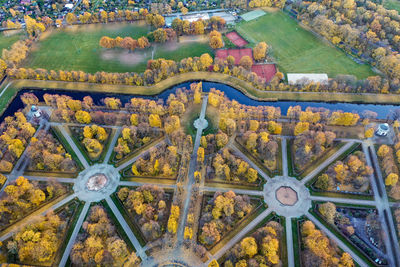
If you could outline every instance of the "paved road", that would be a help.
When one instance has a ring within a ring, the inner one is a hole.
[[[262,196],[264,195],[264,191],[250,190],[243,189],[227,188],[221,188],[209,186],[204,186],[206,187],[202,187],[203,192],[204,191],[213,192],[225,192],[232,191],[236,193],[237,194],[241,194],[257,196]]]
[[[320,201],[333,202],[349,204],[362,205],[376,206],[376,202],[373,200],[352,199],[350,198],[332,197],[318,196],[310,196],[310,199],[314,201]]]
[[[182,217],[180,224],[178,225],[177,236],[178,244],[182,244],[184,235],[184,230],[186,223],[187,215],[189,210],[190,202],[192,191],[192,187],[195,182],[194,173],[196,169],[197,161],[197,152],[200,145],[200,140],[202,135],[203,129],[200,125],[197,131],[192,154],[189,164],[188,176],[187,187],[185,188],[186,192],[186,196],[185,201],[183,206]],[[203,98],[202,106],[199,118],[200,120],[205,119],[205,114],[207,106],[208,100],[208,95],[204,95]]]
[[[61,267],[65,266],[69,257],[70,253],[75,242],[77,236],[85,218],[90,206],[90,202],[86,202],[83,208],[75,225],[72,233],[69,240],[60,262],[59,265]]]
[[[110,144],[104,160],[103,163],[108,164],[109,161],[112,153],[114,150],[115,145],[121,133],[122,129],[122,126],[115,131],[115,132],[112,140]]]
[[[294,256],[293,239],[292,222],[291,218],[286,218],[286,226],[285,224],[286,232],[286,237],[287,251],[288,263],[288,267],[293,267],[295,266],[294,261]]]
[[[131,164],[135,162],[140,158],[144,156],[150,149],[154,147],[156,148],[163,144],[164,144],[165,140],[166,139],[162,139],[156,144],[143,151],[138,155],[130,159],[116,168],[119,172],[120,171],[127,167]]]
[[[251,160],[243,153],[240,150],[240,149],[233,144],[230,144],[230,147],[234,150],[235,154],[236,154],[248,163],[253,169],[257,170],[257,171],[267,182],[272,180],[271,179],[267,174],[266,174]]]
[[[68,143],[74,151],[81,163],[83,164],[84,168],[88,168],[89,166],[89,165],[85,158],[82,154],[79,149],[66,130],[65,127],[61,126],[54,126],[57,127]]]
[[[218,260],[221,257],[233,246],[237,243],[251,230],[256,226],[266,217],[271,213],[271,209],[268,208],[248,224],[236,235],[231,239],[220,249],[214,254],[212,258],[211,257],[207,263],[206,262],[207,265],[214,259]]]
[[[307,176],[300,181],[304,184],[306,183],[317,175],[325,168],[329,165],[342,154],[354,144],[354,142],[349,142],[346,144],[337,151],[321,164],[307,175]]]
[[[362,146],[367,162],[368,166],[372,167],[371,158],[374,163],[376,170],[372,176],[371,174],[370,180],[373,190],[375,196],[376,206],[381,222],[382,227],[382,231],[384,235],[391,235],[391,237],[394,241],[394,247],[391,246],[390,238],[384,238],[384,240],[390,266],[396,266],[400,262],[399,253],[400,249],[397,237],[396,230],[393,220],[387,195],[385,188],[384,179],[381,172],[378,160],[374,146],[368,142],[363,142]],[[377,183],[379,183],[382,190],[382,196],[380,196]],[[388,220],[385,220],[385,211],[388,216]],[[371,148],[370,150],[367,148]],[[372,151],[372,153],[368,152]]]
[[[306,216],[321,230],[333,241],[345,252],[349,253],[351,256],[360,266],[365,267],[370,266],[366,263],[356,254],[343,242],[335,235],[331,232],[316,218],[311,214],[307,212]]]
[[[283,176],[288,176],[288,169],[287,152],[287,139],[284,137],[282,137],[281,140],[282,159],[282,170]]]
[[[144,260],[148,257],[136,237],[133,233],[129,226],[120,212],[114,203],[108,195],[105,199],[115,216],[119,224],[121,225],[136,251],[137,256]]]

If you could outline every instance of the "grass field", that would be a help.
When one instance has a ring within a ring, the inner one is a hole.
[[[120,48],[107,50],[101,48],[98,43],[102,36],[107,36],[115,38],[117,36],[125,37],[129,36],[136,39],[147,34],[149,27],[137,24],[119,24],[97,25],[87,25],[75,27],[73,29],[59,30],[54,31],[40,41],[37,48],[33,50],[26,63],[26,67],[37,68],[43,68],[57,70],[80,70],[91,73],[99,71],[114,72],[142,72],[146,69],[147,61],[151,59],[152,49],[138,50],[133,53],[129,53]],[[211,51],[207,43],[189,42],[175,44],[172,48],[170,44],[164,45],[156,45],[154,53],[154,58],[164,58],[178,60],[190,56],[199,56],[204,53]]]
[[[397,0],[384,0],[383,5],[386,9],[392,10],[396,10],[396,11],[400,12],[400,2]]]
[[[5,34],[8,32],[0,32],[0,56],[3,49],[9,49],[13,43],[14,43],[20,39],[22,39],[21,38],[23,34],[21,33]]]
[[[369,76],[376,75],[368,65],[359,65],[352,60],[343,52],[324,42],[306,30],[300,27],[297,22],[281,11],[277,12],[271,13],[252,21],[239,23],[236,30],[249,41],[253,42],[266,41],[272,48],[272,52],[274,57],[277,61],[280,71],[284,72],[307,73],[317,72],[318,73],[328,73],[328,77],[334,77],[339,74],[349,74],[354,75],[361,79]]]

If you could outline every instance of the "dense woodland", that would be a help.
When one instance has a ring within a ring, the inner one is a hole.
[[[268,132],[262,131],[257,132],[249,130],[242,135],[239,135],[237,139],[248,151],[252,155],[262,162],[265,167],[271,172],[273,172],[278,168],[277,163],[279,150],[278,139],[274,136],[270,135]]]
[[[16,262],[41,264],[51,262],[59,248],[63,239],[67,226],[68,218],[66,212],[62,212],[60,215],[50,212],[43,216],[39,216],[16,233],[7,243],[7,249],[9,254],[17,256]]]
[[[338,247],[332,242],[329,239],[321,230],[316,229],[314,224],[310,221],[306,221],[302,223],[301,228],[302,241],[304,245],[304,249],[302,253],[302,260],[304,265],[312,267],[323,266],[344,266],[351,267],[355,266],[351,257],[347,252],[341,253]]]
[[[351,191],[364,192],[369,189],[369,177],[373,172],[372,168],[367,165],[364,153],[360,151],[356,151],[350,155],[343,161],[338,161],[332,165],[328,167],[326,171],[318,177],[314,185],[317,188],[322,190],[335,191],[338,186],[340,191]]]
[[[302,132],[295,137],[292,148],[293,153],[292,153],[294,161],[294,166],[298,171],[302,171],[312,162],[316,160],[323,154],[325,150],[333,146],[333,141],[336,136],[333,132],[325,131],[307,131]]]
[[[30,123],[27,120],[23,113],[17,111],[14,116],[7,116],[4,120],[0,125],[0,132],[2,133],[0,136],[0,172],[10,172],[12,169],[15,163],[20,157],[24,151],[28,144],[32,136],[35,134],[36,130],[34,126]]]
[[[397,11],[393,10],[387,10],[383,6],[370,1],[358,1],[350,0],[328,1],[315,0],[317,1],[298,2],[294,5],[300,12],[298,18],[304,23],[311,26],[314,30],[336,45],[344,49],[348,52],[367,61],[371,62],[386,74],[390,82],[391,90],[397,91],[400,85],[400,59],[396,51],[400,50],[400,17]],[[387,92],[389,88],[388,81],[378,76],[368,78],[372,83],[367,89],[368,91],[381,92]]]
[[[381,256],[377,254],[371,247],[372,245],[382,251],[385,251],[383,239],[381,223],[376,210],[374,209],[360,208],[360,209],[348,207],[349,208],[343,207],[337,208],[335,204],[327,201],[326,203],[318,204],[318,213],[321,214],[322,218],[336,228],[356,246],[362,250],[374,261],[378,258],[385,261]],[[365,231],[370,241],[365,241],[359,233]]]
[[[70,254],[71,261],[73,266],[137,266],[140,261],[134,252],[130,252],[126,243],[118,234],[115,226],[108,216],[105,210],[102,206],[97,205],[92,207],[91,208],[88,216],[82,227],[83,231],[79,234]]]
[[[225,193],[216,192],[213,197],[207,199],[206,197],[201,216],[199,226],[200,232],[199,237],[199,242],[207,247],[211,247],[221,240],[221,239],[225,234],[233,229],[237,223],[251,212],[255,208],[250,199],[247,195],[236,195],[234,192],[230,191]]]
[[[264,227],[260,228],[248,237],[243,238],[240,242],[231,248],[228,252],[223,267],[243,266],[282,266],[282,263],[280,259],[281,240],[283,231],[283,227],[278,222],[270,221]]]
[[[34,181],[32,182],[21,176],[6,186],[0,197],[0,228],[3,228],[14,222],[23,218],[33,211],[43,203],[47,202],[67,192],[67,188],[59,183],[53,182],[48,184]]]
[[[385,145],[380,145],[377,151],[382,174],[385,181],[386,188],[388,192],[390,197],[394,198],[396,200],[400,200],[400,191],[399,174],[398,161],[400,154],[396,152],[397,160],[395,158],[395,154],[392,147]],[[396,143],[396,151],[400,147],[400,143]]]
[[[29,157],[29,164],[28,169],[33,170],[53,171],[70,172],[75,172],[78,168],[76,162],[72,159],[70,154],[68,154],[63,146],[52,134],[42,130],[31,140],[30,145],[27,150],[27,154]]]
[[[179,156],[177,152],[177,147],[164,144],[160,146],[150,148],[149,152],[139,159],[132,165],[131,169],[133,176],[158,176],[172,178],[177,174],[179,160]]]
[[[167,222],[169,214],[168,196],[163,189],[156,186],[149,185],[145,185],[135,189],[131,189],[127,187],[120,188],[117,194],[118,197],[123,203],[135,223],[141,230],[147,241],[152,241],[160,238],[167,228]]]
[[[104,148],[105,144],[109,137],[112,129],[102,127],[94,124],[89,126],[79,127],[71,126],[70,128],[73,136],[76,136],[78,140],[85,149],[87,153],[91,159],[98,159],[102,153]]]
[[[243,160],[231,153],[229,149],[225,148],[225,149],[219,151],[210,161],[211,163],[208,171],[207,172],[207,177],[212,180],[213,179],[221,179],[227,181],[250,183],[256,183],[258,179],[258,173],[255,169],[251,168],[247,162]]]

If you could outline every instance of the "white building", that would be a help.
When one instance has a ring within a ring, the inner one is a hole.
[[[389,125],[386,123],[382,123],[384,124],[379,124],[375,132],[377,134],[375,135],[382,136],[387,136],[388,132],[389,134],[390,129]]]
[[[288,72],[287,77],[289,84],[305,84],[309,82],[318,82],[322,84],[327,84],[328,82],[328,75],[325,73],[289,73]]]
[[[186,20],[190,22],[192,22],[197,21],[201,19],[204,20],[208,20],[210,17],[208,13],[196,13],[192,14],[182,15],[181,18],[182,20]]]

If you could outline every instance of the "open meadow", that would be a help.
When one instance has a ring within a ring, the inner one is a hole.
[[[16,31],[7,31],[3,32],[0,32],[0,56],[3,49],[9,49],[13,43],[14,44],[17,41],[22,38],[23,33],[16,33]]]
[[[254,43],[264,41],[272,47],[272,54],[278,64],[280,71],[285,73],[289,72],[300,73],[327,73],[329,77],[334,77],[339,74],[345,74],[354,75],[360,79],[375,75],[369,65],[359,65],[351,59],[343,52],[336,48],[324,42],[309,32],[298,25],[296,21],[281,11],[269,13],[253,21],[239,23],[235,29],[249,41]]]
[[[102,36],[108,36],[114,38],[118,36],[123,37],[129,36],[135,39],[146,35],[149,30],[148,26],[136,24],[119,24],[97,25],[89,25],[79,26],[62,30],[55,30],[43,38],[29,56],[25,64],[26,67],[35,68],[43,68],[57,70],[81,70],[90,73],[94,73],[98,71],[115,72],[142,72],[146,69],[147,61],[152,58],[152,54],[154,49],[154,58],[163,58],[177,60],[191,56],[199,56],[204,53],[211,53],[211,50],[206,42],[190,42],[159,44],[155,45],[148,49],[138,50],[132,53],[119,48],[105,50],[99,46],[99,41]]]

